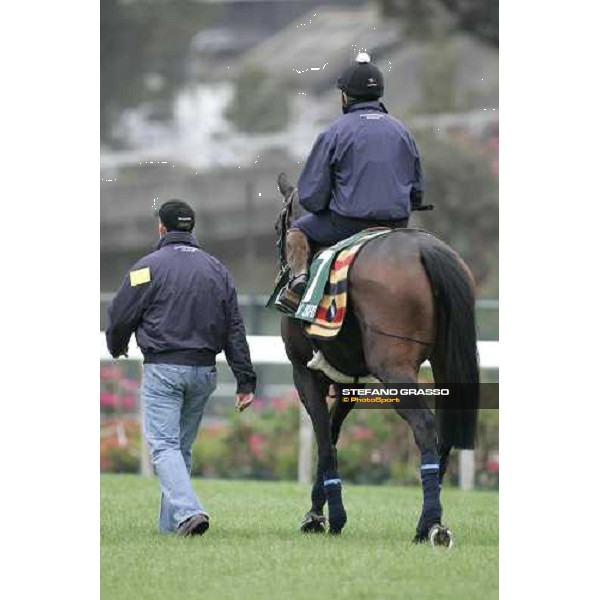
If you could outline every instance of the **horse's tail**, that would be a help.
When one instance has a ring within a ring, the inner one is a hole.
[[[437,328],[435,355],[441,368],[433,368],[442,374],[443,381],[436,381],[437,384],[468,384],[460,387],[461,396],[458,400],[459,406],[444,406],[444,396],[438,396],[436,402],[436,418],[441,445],[471,450],[474,446],[479,404],[479,366],[475,317],[475,299],[470,276],[461,260],[451,249],[440,243],[422,243],[420,247],[421,261],[432,286],[436,310]]]

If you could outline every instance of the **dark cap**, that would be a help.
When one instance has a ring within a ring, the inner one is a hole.
[[[344,71],[337,81],[337,87],[344,92],[350,97],[367,100],[377,99],[383,95],[384,91],[384,80],[383,75],[379,69],[370,62],[370,57],[367,53],[361,52],[358,55],[354,63]]]
[[[195,224],[195,214],[192,208],[186,202],[179,200],[169,200],[159,208],[158,215],[162,224],[166,227],[167,231],[184,231],[191,232]]]

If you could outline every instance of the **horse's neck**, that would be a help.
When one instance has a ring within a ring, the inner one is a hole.
[[[297,190],[293,194],[291,209],[291,218],[292,222],[298,218],[308,213],[300,204],[299,201]]]

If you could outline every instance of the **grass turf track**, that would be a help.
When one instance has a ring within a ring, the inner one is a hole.
[[[386,486],[344,486],[344,500],[349,519],[341,537],[304,535],[298,532],[299,521],[309,506],[310,488],[296,483],[207,480],[195,479],[193,483],[211,517],[211,527],[204,536],[184,539],[157,534],[156,528],[159,494],[158,481],[127,475],[103,475],[101,479],[101,596],[103,600],[142,599],[178,600],[183,599],[315,599],[323,598],[428,600],[457,599],[489,599],[498,597],[498,494],[444,489],[444,522],[453,530],[455,545],[450,551],[411,544],[421,502],[421,489]]]

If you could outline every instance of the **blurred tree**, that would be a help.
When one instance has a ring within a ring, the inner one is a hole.
[[[425,213],[414,213],[414,223],[438,235],[455,249],[462,256],[473,271],[482,295],[492,297],[497,294],[498,236],[498,179],[492,168],[494,157],[475,141],[468,138],[435,136],[431,133],[415,132],[420,149],[425,177],[425,201],[435,205],[435,210]]]
[[[452,45],[447,37],[441,37],[431,41],[424,50],[422,67],[419,73],[421,100],[418,105],[419,113],[439,113],[456,111],[461,108],[457,102],[457,90],[456,86],[457,66],[456,54]]]
[[[497,47],[499,43],[499,0],[440,0],[443,5],[454,15],[457,20],[457,25],[461,30],[472,33],[484,41]]]
[[[406,28],[408,36],[421,38],[428,37],[431,33],[431,26],[432,20],[430,16],[431,8],[436,0],[379,0],[383,16],[388,17],[404,19],[410,25]]]
[[[111,142],[111,128],[122,109],[135,106],[144,101],[161,100],[170,101],[186,78],[186,62],[191,38],[200,30],[208,25],[220,8],[216,5],[194,2],[190,0],[172,0],[168,2],[158,2],[151,0],[138,0],[134,3],[121,0],[102,0],[100,4],[101,22],[101,139],[106,142]]]
[[[387,17],[398,18],[406,22],[405,32],[409,36],[423,38],[427,38],[431,36],[442,28],[446,28],[451,24],[444,15],[452,17],[452,28],[471,33],[487,43],[498,46],[498,0],[378,0],[383,15]]]
[[[227,118],[231,120],[240,131],[251,133],[262,133],[279,131],[285,128],[290,117],[289,100],[287,90],[275,80],[268,77],[264,70],[255,66],[249,66],[240,74],[235,82],[236,87],[234,96],[226,112]]]
[[[101,138],[106,142],[110,137],[110,131],[111,125],[120,108],[133,105],[140,99],[142,88],[142,66],[141,51],[143,32],[126,8],[119,0],[103,0],[100,4],[101,30],[101,84],[100,88],[101,104]]]

